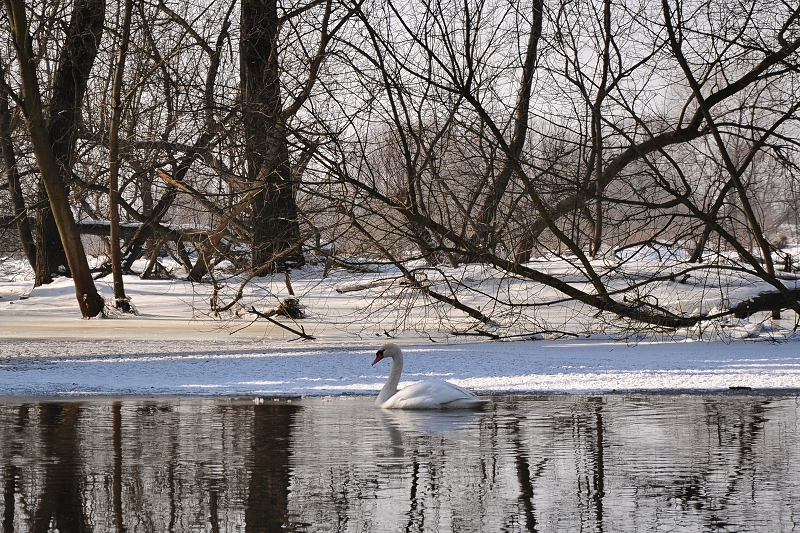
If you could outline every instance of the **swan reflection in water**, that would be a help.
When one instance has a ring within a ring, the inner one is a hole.
[[[392,363],[389,375],[386,382],[376,400],[376,405],[384,409],[430,410],[441,409],[480,409],[490,404],[490,400],[479,398],[469,391],[456,385],[442,381],[424,381],[407,386],[402,389],[397,388],[403,369],[403,357],[401,349],[395,343],[386,343],[377,352],[372,366],[386,358],[392,358]]]
[[[487,415],[481,411],[469,410],[459,410],[431,411],[388,409],[380,412],[382,422],[388,430],[401,432],[406,435],[421,436],[433,435],[452,436],[456,433],[474,429],[478,427],[482,418]]]
[[[389,409],[385,409],[380,412],[380,421],[389,434],[389,439],[393,453],[393,457],[400,458],[405,457],[405,446],[409,440],[421,438],[437,437],[449,440],[468,438],[467,433],[476,431],[486,414],[479,411],[469,410],[430,411]]]

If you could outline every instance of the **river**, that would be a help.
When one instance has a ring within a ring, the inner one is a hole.
[[[800,531],[800,398],[794,394],[742,394],[641,394],[496,396],[492,407],[482,412],[389,412],[374,408],[370,396],[247,399],[181,396],[78,398],[6,398],[0,401],[0,461],[3,495],[0,505],[3,533],[51,531],[135,532],[340,532],[711,531]]]

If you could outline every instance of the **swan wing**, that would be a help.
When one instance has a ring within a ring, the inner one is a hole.
[[[462,387],[444,381],[424,381],[407,386],[400,390],[381,405],[382,408],[391,409],[454,409],[479,408],[491,402],[481,399]]]

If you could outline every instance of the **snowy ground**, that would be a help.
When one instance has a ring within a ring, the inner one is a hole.
[[[178,281],[144,281],[132,276],[125,277],[126,290],[140,314],[83,320],[79,315],[70,279],[34,289],[26,266],[11,260],[0,264],[0,395],[189,394],[285,396],[348,394],[376,394],[388,374],[389,363],[370,366],[376,348],[391,336],[406,351],[405,383],[429,377],[446,379],[485,394],[512,393],[697,390],[719,391],[744,388],[800,390],[800,339],[791,331],[793,316],[777,324],[753,321],[708,325],[702,339],[688,331],[671,337],[622,339],[608,333],[560,338],[539,335],[537,340],[490,342],[469,342],[449,334],[449,327],[422,329],[419,316],[404,330],[402,317],[390,308],[394,300],[380,300],[381,279],[323,278],[313,269],[293,274],[293,284],[310,316],[298,322],[315,340],[302,340],[288,331],[254,318],[245,311],[252,305],[267,310],[284,297],[282,279],[254,285],[239,311],[220,318],[208,316],[209,286]],[[110,278],[97,281],[103,295],[111,296]],[[351,290],[372,285],[374,290]]]

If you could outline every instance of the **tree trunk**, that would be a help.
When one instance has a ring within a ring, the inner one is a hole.
[[[24,0],[3,0],[9,21],[20,70],[20,80],[26,121],[31,138],[33,150],[50,203],[52,212],[74,281],[78,303],[84,317],[92,317],[101,313],[105,302],[96,291],[80,236],[71,209],[65,183],[61,175],[49,129],[45,123],[41,96],[28,26]],[[94,5],[93,9],[101,11],[100,21],[104,6]]]
[[[8,103],[8,96],[4,91],[0,91],[0,153],[8,184],[8,189],[21,245],[24,253],[33,270],[36,271],[36,249],[22,191],[20,177],[16,162],[16,157],[11,136],[11,114]],[[5,73],[0,65],[0,76],[5,77]]]
[[[102,33],[105,12],[104,0],[76,0],[67,33],[66,40],[59,56],[57,69],[54,76],[52,95],[48,111],[48,125],[51,137],[52,149],[58,164],[58,169],[65,187],[69,187],[69,177],[74,161],[75,141],[80,104],[85,92],[88,77],[96,55]],[[66,253],[59,238],[58,225],[50,206],[45,206],[38,211],[36,228],[37,256],[36,285],[51,283],[53,275],[71,275]],[[39,200],[47,200],[47,188],[42,184],[39,189]]]
[[[252,233],[252,268],[256,271],[279,271],[304,265],[296,203],[280,89],[280,74],[276,44],[280,26],[277,11],[277,0],[242,0],[241,8],[240,70],[247,173],[247,179],[258,192],[251,201]]]
[[[598,255],[602,246],[604,223],[604,206],[602,197],[605,187],[603,175],[604,150],[602,120],[602,108],[608,89],[608,80],[610,73],[610,48],[612,36],[611,27],[611,0],[604,0],[603,18],[604,40],[604,47],[602,59],[602,70],[601,79],[592,108],[592,139],[595,180],[594,189],[595,202],[594,209],[594,222],[592,240],[590,248],[590,254],[593,258]]]
[[[54,276],[63,275],[70,276],[67,258],[49,200],[45,184],[40,182],[37,189],[37,204],[45,204],[36,210],[35,216],[34,237],[36,256],[35,280],[34,285],[39,286],[51,283]]]
[[[109,129],[109,227],[110,252],[115,302],[115,307],[125,312],[131,311],[131,306],[125,294],[122,273],[119,228],[119,209],[118,205],[119,187],[119,130],[122,118],[123,107],[121,97],[123,78],[130,33],[132,6],[132,0],[125,0],[122,27],[119,47],[112,86],[111,101],[111,117]]]
[[[64,249],[48,195],[45,183],[40,181],[37,188],[37,203],[41,206],[35,211],[34,241],[36,245],[35,287],[51,283],[56,276],[71,276],[66,253]]]
[[[538,43],[542,32],[543,0],[534,0],[533,5],[532,22],[518,90],[515,111],[513,132],[509,145],[510,153],[505,155],[507,160],[495,179],[488,193],[478,216],[477,225],[477,243],[492,251],[497,244],[498,237],[495,233],[495,221],[500,204],[510,181],[514,173],[514,164],[509,159],[517,160],[521,156],[528,130],[529,114],[531,94],[538,55]],[[467,258],[473,261],[477,258]]]

